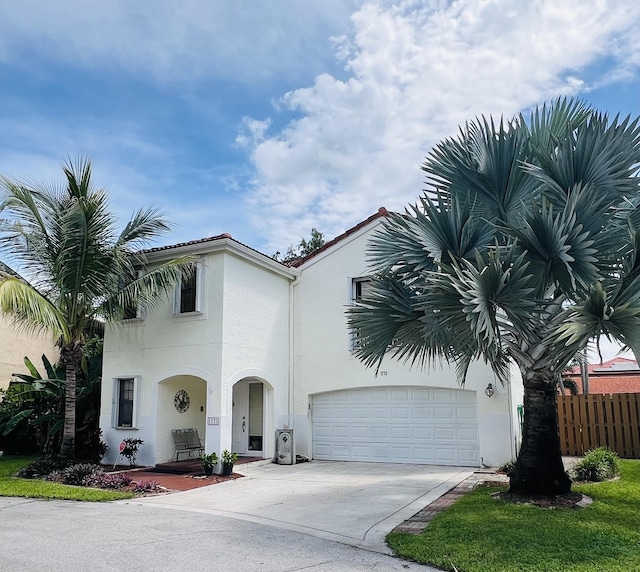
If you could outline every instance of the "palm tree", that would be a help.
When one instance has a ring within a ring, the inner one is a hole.
[[[571,483],[562,465],[556,417],[556,389],[565,365],[592,340],[605,336],[619,341],[640,356],[640,201],[638,169],[640,162],[640,130],[638,120],[609,118],[576,100],[560,100],[534,109],[527,122],[521,114],[508,121],[481,118],[464,126],[457,137],[444,140],[431,151],[423,165],[429,185],[418,203],[402,214],[391,214],[370,242],[368,254],[374,278],[369,298],[347,312],[349,324],[359,337],[358,356],[367,366],[379,366],[385,354],[426,368],[443,360],[454,365],[462,384],[472,360],[484,359],[501,382],[507,383],[512,362],[518,367],[523,380],[525,414],[522,445],[510,481],[511,492],[527,494],[557,494],[569,491]]]
[[[102,328],[105,320],[118,320],[123,318],[127,309],[133,307],[148,308],[157,303],[166,292],[176,284],[189,261],[185,259],[177,259],[152,269],[146,269],[144,257],[137,252],[152,239],[167,231],[169,225],[155,208],[148,208],[137,211],[119,234],[116,230],[116,219],[108,208],[107,195],[104,190],[94,188],[91,179],[91,163],[87,158],[62,165],[66,180],[62,186],[29,183],[0,178],[0,188],[3,194],[0,209],[4,216],[0,223],[0,253],[6,265],[0,269],[0,310],[29,331],[47,331],[54,335],[65,370],[65,414],[60,456],[65,459],[74,458],[76,379],[82,364],[86,336]],[[29,282],[18,276],[16,269],[29,278]]]

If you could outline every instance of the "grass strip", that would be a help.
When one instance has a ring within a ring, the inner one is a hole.
[[[102,502],[132,498],[134,494],[130,493],[73,486],[50,482],[37,479],[22,479],[15,477],[15,473],[21,468],[34,461],[37,457],[17,456],[2,456],[0,460],[0,496],[84,501],[89,502]]]
[[[387,540],[392,549],[403,558],[433,565],[446,570],[462,572],[627,572],[640,569],[640,460],[622,460],[620,479],[601,483],[574,485],[573,490],[587,495],[594,499],[593,504],[583,509],[562,508],[546,509],[526,504],[516,505],[490,496],[499,488],[481,487],[464,496],[453,506],[436,516],[422,534],[390,533]]]

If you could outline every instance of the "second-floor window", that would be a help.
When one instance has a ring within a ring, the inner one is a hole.
[[[351,304],[361,301],[365,297],[367,292],[371,287],[371,279],[367,277],[357,278],[352,279],[351,290]],[[357,333],[354,331],[350,331],[350,350],[357,350],[360,344]]]
[[[197,280],[197,272],[195,269],[192,273],[185,277],[183,277],[180,288],[180,313],[187,313],[196,311],[197,292],[196,288]]]
[[[176,288],[176,292],[174,310],[174,314],[185,314],[202,312],[202,268],[201,264],[194,264],[193,270],[183,275],[180,285]]]
[[[353,279],[352,296],[352,302],[356,302],[361,301],[371,287],[371,278],[357,278]]]

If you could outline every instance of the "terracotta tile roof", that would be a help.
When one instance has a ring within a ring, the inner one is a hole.
[[[379,218],[388,216],[389,213],[385,207],[380,207],[377,212],[328,242],[318,249],[311,253],[303,257],[289,261],[286,264],[293,267],[298,267],[302,265],[319,254],[325,251],[375,220]]]
[[[640,369],[637,362],[632,359],[620,357],[617,357],[605,362],[592,364],[588,364],[588,370],[590,375],[612,375],[619,374],[622,372],[640,372]],[[576,366],[571,371],[571,375],[580,375],[580,367]]]
[[[230,234],[226,233],[210,237],[169,245],[151,248],[140,251],[141,254],[148,254],[166,251],[179,248],[193,246],[220,240],[231,240],[261,255],[271,259],[285,266],[296,268],[303,264],[320,253],[330,248],[375,220],[379,218],[388,216],[389,213],[385,207],[380,207],[377,212],[346,231],[325,244],[320,248],[308,255],[304,257],[292,260],[281,262],[233,238]]]
[[[588,368],[589,374],[589,392],[595,394],[622,393],[633,393],[640,392],[640,369],[637,362],[632,359],[618,357],[601,364],[589,364]],[[572,369],[568,377],[574,380],[578,386],[580,394],[582,392],[582,383],[580,373],[580,368],[577,367]]]
[[[158,252],[184,247],[211,242],[223,239],[233,239],[230,234],[225,233],[218,235],[204,238],[175,244],[158,247],[151,248],[140,251],[143,254]]]
[[[230,240],[266,258],[268,258],[285,266],[287,265],[277,260],[250,246],[235,239],[229,233],[224,233],[215,236],[169,245],[147,249],[140,251],[141,254],[147,254],[166,251],[183,247],[193,246],[221,240]]]

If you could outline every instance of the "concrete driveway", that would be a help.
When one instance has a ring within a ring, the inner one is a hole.
[[[473,473],[471,468],[419,465],[317,461],[290,466],[270,464],[237,469],[245,478],[164,496],[144,498],[129,502],[160,507],[214,514],[273,526],[384,553],[390,552],[384,540],[385,535],[396,526],[438,498]]]

